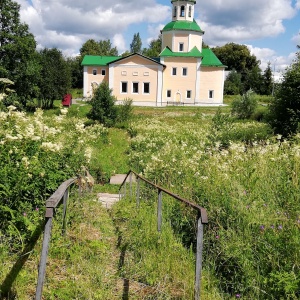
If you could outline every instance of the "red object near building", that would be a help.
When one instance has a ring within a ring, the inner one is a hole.
[[[68,106],[69,108],[72,104],[72,95],[70,94],[66,94],[63,96],[62,105],[64,106]]]

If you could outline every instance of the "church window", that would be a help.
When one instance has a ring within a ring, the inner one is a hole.
[[[179,43],[179,52],[182,52],[184,49],[184,43]]]
[[[128,83],[126,82],[121,82],[121,92],[123,93],[127,93],[127,87]]]
[[[149,94],[150,92],[150,83],[148,82],[144,82],[144,94]]]
[[[214,97],[214,90],[209,90],[209,99],[215,98]]]
[[[93,69],[93,75],[97,75],[97,69]]]
[[[191,98],[191,90],[187,90],[186,98],[189,99]]]
[[[106,75],[106,71],[107,70],[103,69],[101,71],[102,76],[105,76]]]
[[[172,74],[173,76],[177,75],[177,69],[178,68],[174,67],[172,69]]]
[[[181,6],[180,15],[182,17],[186,16],[185,15],[185,7],[183,6]]]
[[[192,6],[189,6],[189,17],[191,17],[191,14]]]
[[[177,17],[177,6],[175,6],[174,9],[174,15],[172,16]]]
[[[132,93],[135,93],[133,94],[137,93],[136,94],[139,93],[139,83],[137,82],[133,82],[132,89]]]
[[[167,98],[171,98],[171,90],[167,90]]]
[[[187,68],[183,67],[185,68],[182,68],[182,76],[187,76]]]

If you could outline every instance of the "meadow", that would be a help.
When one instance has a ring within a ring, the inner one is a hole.
[[[203,299],[299,299],[300,295],[300,235],[299,174],[300,152],[300,135],[286,141],[280,136],[274,136],[268,125],[254,121],[237,121],[228,114],[228,108],[134,108],[134,117],[127,129],[113,128],[108,129],[98,124],[86,127],[88,106],[73,106],[69,110],[57,108],[51,113],[38,110],[33,115],[16,112],[12,106],[8,112],[0,112],[1,201],[0,236],[1,240],[0,255],[5,267],[0,274],[3,279],[13,260],[23,248],[43,216],[43,203],[61,182],[76,175],[81,165],[86,165],[99,184],[95,191],[113,189],[105,184],[113,173],[125,173],[130,167],[152,181],[207,209],[209,221],[204,233],[203,282]],[[158,236],[155,229],[155,193],[144,188],[141,207],[138,213],[134,204],[126,200],[117,204],[109,215],[113,223],[94,205],[95,193],[88,199],[75,202],[69,226],[73,228],[65,239],[55,236],[51,271],[63,260],[66,265],[66,272],[56,276],[64,279],[68,289],[64,288],[56,282],[49,281],[45,292],[49,295],[51,283],[62,299],[86,297],[121,299],[120,286],[112,296],[113,286],[120,285],[119,278],[128,278],[138,286],[142,284],[147,288],[143,299],[191,299],[191,290],[193,285],[195,233],[195,217],[191,211],[164,197],[163,234]],[[101,227],[101,222],[93,212],[104,218],[103,240],[95,232],[95,239],[86,239],[85,222],[81,212],[93,223],[90,228]],[[14,287],[27,285],[27,276],[33,276],[31,263]],[[95,270],[96,259],[91,248],[100,255],[103,269],[108,268],[105,273]],[[117,259],[116,242],[118,250],[126,256],[121,266]],[[113,266],[104,262],[109,250],[113,255]],[[92,294],[90,289],[98,285],[103,291]],[[68,254],[64,244],[72,245],[72,251]],[[80,264],[80,253],[84,253],[84,264]],[[82,291],[73,286],[76,279]],[[92,272],[96,274],[94,279],[86,275]],[[62,256],[72,257],[74,264]],[[131,299],[140,299],[137,293]],[[36,262],[34,254],[32,260]]]

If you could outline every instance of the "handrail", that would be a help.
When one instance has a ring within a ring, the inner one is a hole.
[[[162,192],[163,192],[196,210],[198,212],[197,221],[197,234],[196,257],[195,284],[194,292],[195,300],[200,300],[201,275],[202,265],[203,239],[203,230],[204,232],[203,224],[208,224],[208,219],[206,209],[181,197],[162,187],[150,181],[133,170],[129,170],[120,186],[119,191],[119,197],[121,197],[121,192],[123,185],[125,190],[124,194],[126,195],[126,181],[130,175],[130,193],[132,193],[132,174],[136,175],[137,181],[137,188],[136,192],[137,204],[139,203],[139,179],[140,179],[158,190],[158,202],[157,215],[158,231],[161,231],[162,215]]]
[[[42,297],[42,292],[45,275],[47,258],[50,241],[51,235],[52,225],[52,221],[56,206],[57,208],[63,199],[63,206],[64,204],[63,213],[63,222],[62,227],[63,234],[65,233],[66,223],[66,217],[67,203],[69,196],[69,187],[76,182],[76,178],[71,178],[61,184],[58,188],[46,201],[45,224],[43,243],[38,273],[38,279],[35,298],[36,300],[40,300]]]

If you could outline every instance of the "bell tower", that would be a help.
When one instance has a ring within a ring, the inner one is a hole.
[[[172,11],[172,21],[188,21],[192,22],[194,18],[194,6],[196,3],[196,1],[192,0],[172,0],[171,2],[173,6]]]

